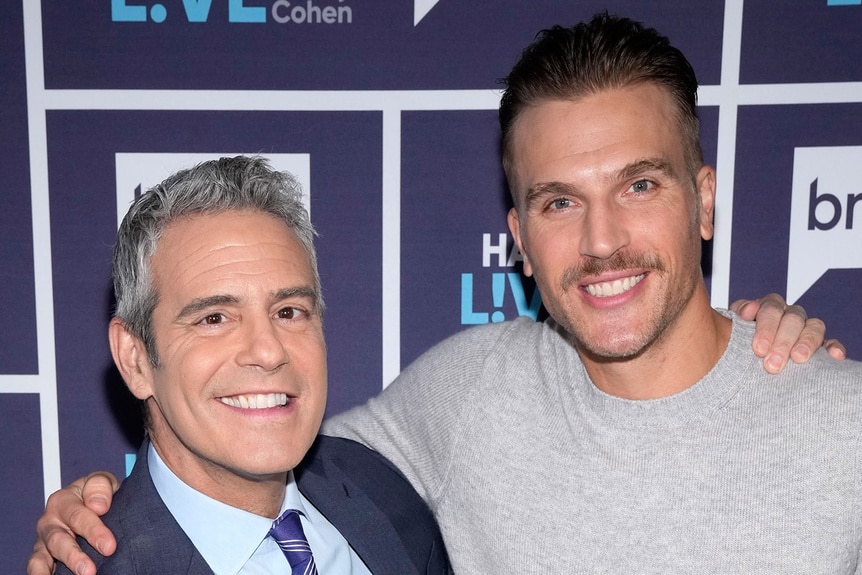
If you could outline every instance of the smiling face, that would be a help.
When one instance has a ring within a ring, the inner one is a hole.
[[[547,101],[525,110],[516,120],[512,137],[511,185],[516,204],[509,216],[510,228],[525,259],[524,272],[535,277],[548,312],[575,340],[580,349],[600,358],[627,358],[636,356],[668,334],[692,305],[693,294],[698,294],[698,305],[708,305],[700,270],[700,238],[711,238],[714,191],[714,172],[705,166],[693,177],[689,172],[672,100],[662,88],[646,83],[620,89],[607,90],[573,101]]]
[[[270,215],[253,211],[231,211],[179,219],[167,227],[151,260],[152,279],[159,298],[151,319],[161,366],[151,367],[141,341],[130,334],[117,319],[112,322],[109,335],[115,360],[134,395],[147,401],[151,419],[150,436],[161,457],[184,482],[218,500],[251,510],[241,494],[253,501],[256,485],[268,485],[283,493],[285,474],[302,459],[318,432],[326,401],[326,368],[325,345],[314,277],[307,253],[288,226]]]

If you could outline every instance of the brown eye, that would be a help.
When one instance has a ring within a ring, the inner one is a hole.
[[[203,318],[203,323],[210,325],[222,323],[223,319],[223,314],[213,313],[208,315]]]
[[[279,310],[277,315],[281,319],[289,319],[287,320],[293,319],[298,316],[299,312],[296,308],[288,307],[287,308],[283,308]]]

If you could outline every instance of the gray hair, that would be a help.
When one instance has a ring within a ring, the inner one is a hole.
[[[271,215],[285,223],[296,235],[306,252],[314,274],[314,288],[318,296],[318,313],[322,315],[324,307],[313,239],[316,234],[301,200],[302,194],[301,186],[290,174],[273,170],[265,158],[238,156],[203,162],[192,168],[177,172],[142,195],[133,204],[120,225],[113,253],[113,279],[116,302],[115,317],[122,321],[128,330],[143,342],[152,365],[158,368],[159,362],[152,325],[152,313],[160,297],[152,283],[150,261],[166,228],[177,219],[196,214],[216,214],[234,210],[255,210]]]

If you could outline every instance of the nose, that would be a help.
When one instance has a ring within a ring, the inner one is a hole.
[[[255,367],[268,371],[274,370],[289,362],[289,357],[287,349],[279,336],[277,326],[267,317],[253,320],[247,317],[244,327],[241,331],[242,342],[240,351],[237,355],[237,361],[240,365]]]
[[[595,202],[587,206],[582,221],[582,233],[579,248],[581,255],[601,259],[607,259],[630,243],[630,235],[624,216],[613,202]]]

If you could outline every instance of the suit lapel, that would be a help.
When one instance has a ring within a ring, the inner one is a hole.
[[[213,575],[213,572],[168,510],[158,495],[149,473],[147,461],[147,450],[149,442],[145,441],[137,456],[137,462],[132,473],[126,481],[129,485],[124,489],[129,495],[124,503],[127,509],[121,521],[121,532],[128,535],[129,539],[119,543],[131,547],[137,574],[142,575],[163,575],[167,573],[182,573],[190,575]]]
[[[418,573],[401,539],[387,516],[363,493],[361,489],[336,466],[324,461],[319,455],[304,462],[294,470],[299,490],[342,534],[373,574],[397,573],[406,575]]]

